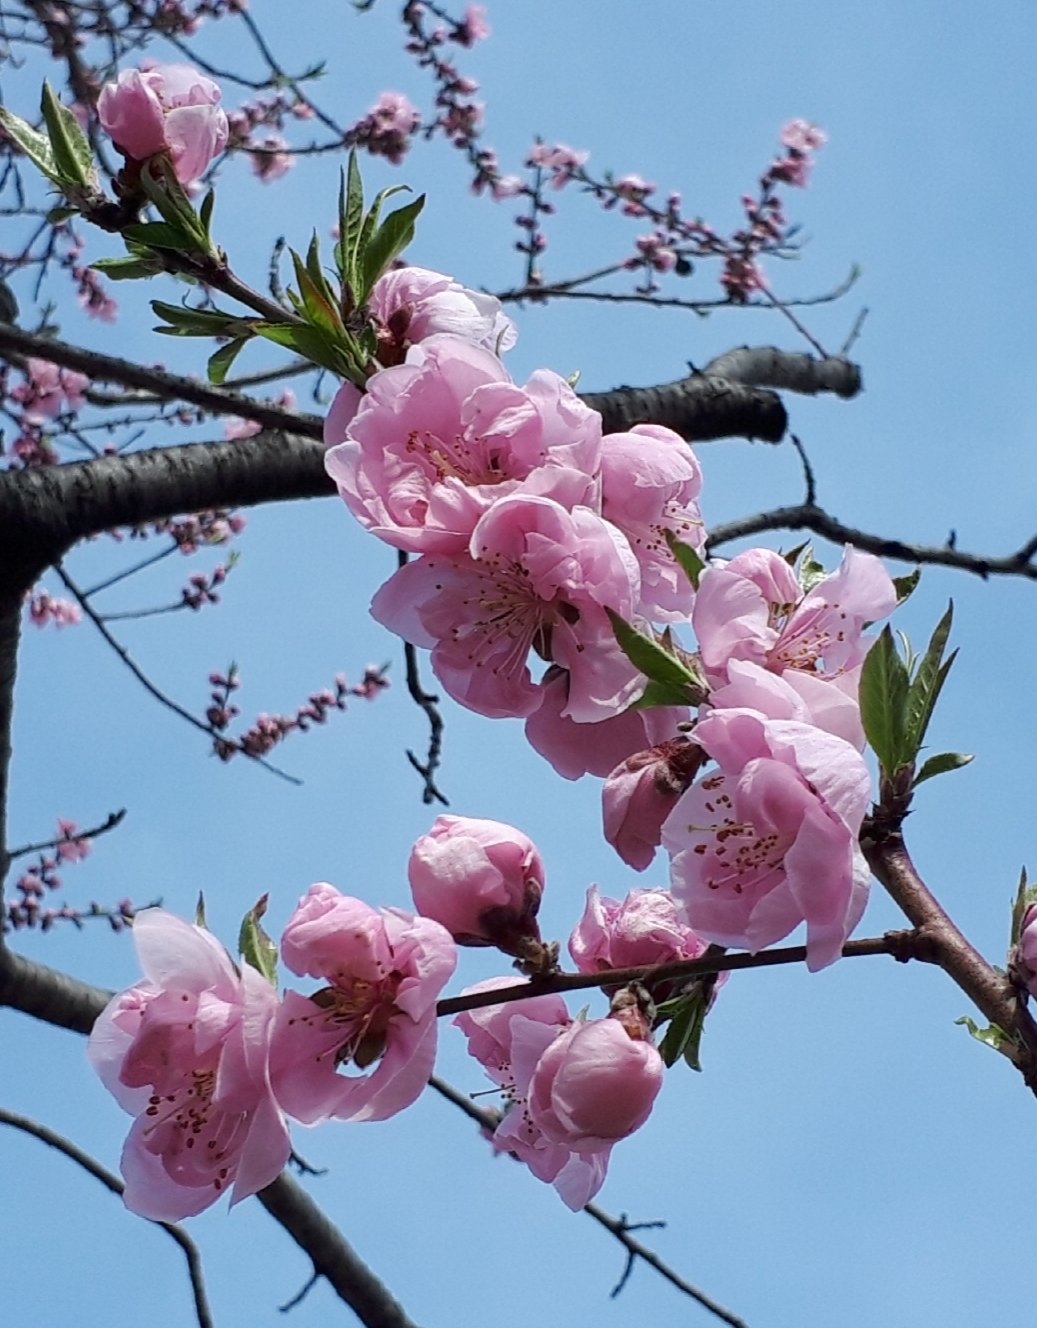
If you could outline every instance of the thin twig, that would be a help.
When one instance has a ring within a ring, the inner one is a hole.
[[[126,808],[109,814],[105,821],[96,827],[78,832],[73,836],[66,836],[29,844],[11,850],[8,855],[9,862],[23,856],[56,848],[65,843],[75,842],[85,839],[94,839],[117,827],[126,816]]]
[[[85,595],[64,569],[60,562],[53,565],[58,576],[109,646],[148,693],[162,705],[216,742],[230,746],[272,773],[292,784],[301,785],[301,780],[253,753],[192,713],[161,690],[134,660],[125,646],[109,631],[103,618],[94,609]]]
[[[443,1017],[460,1012],[538,996],[600,987],[681,977],[689,978],[718,973],[802,963],[808,958],[806,946],[788,946],[755,953],[722,954],[658,965],[645,965],[603,970],[593,973],[559,973],[507,987],[496,988],[443,999],[437,1003],[437,1017]],[[918,944],[917,934],[912,930],[888,931],[882,936],[846,942],[841,952],[843,958],[888,955],[902,963],[912,959],[927,962],[933,958],[926,948]]]
[[[1028,579],[1037,579],[1037,564],[1033,561],[1037,548],[1037,536],[1031,538],[1014,553],[1004,556],[987,556],[963,552],[949,545],[937,547],[909,543],[899,539],[877,535],[844,524],[816,505],[799,504],[776,508],[721,524],[712,529],[706,545],[711,552],[731,541],[767,531],[809,529],[837,544],[849,543],[880,556],[917,564],[942,565],[966,571],[987,579],[992,575],[1016,575]]]
[[[0,1123],[18,1129],[55,1149],[84,1169],[113,1193],[121,1196],[125,1190],[121,1180],[65,1137],[29,1118],[0,1107]],[[213,1328],[213,1321],[207,1298],[201,1261],[197,1247],[189,1235],[178,1225],[160,1221],[151,1223],[162,1229],[180,1246],[185,1255],[195,1308],[195,1313],[199,1328]]]
[[[582,1210],[612,1233],[628,1250],[628,1263],[619,1283],[610,1294],[614,1297],[627,1279],[632,1262],[638,1258],[644,1260],[674,1286],[689,1296],[733,1328],[746,1328],[745,1322],[732,1314],[706,1294],[675,1272],[649,1248],[634,1240],[630,1233],[635,1227],[654,1224],[628,1224],[625,1215],[615,1218],[593,1203],[588,1203]],[[432,1076],[428,1082],[431,1088],[462,1111],[485,1132],[492,1133],[500,1122],[502,1113],[494,1109],[481,1108],[452,1085],[436,1076]]]

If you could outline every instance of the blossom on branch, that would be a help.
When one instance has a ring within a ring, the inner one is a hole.
[[[496,500],[519,491],[554,498],[566,508],[593,498],[601,445],[601,416],[582,404],[565,381],[549,371],[536,371],[524,388],[515,385],[495,355],[461,337],[439,334],[411,347],[405,363],[374,374],[362,399],[349,383],[342,388],[325,424],[326,468],[350,510],[368,529],[395,547],[418,553],[463,553],[478,521]]]
[[[720,768],[696,783],[681,798],[662,827],[662,842],[671,856],[672,891],[683,903],[688,921],[700,935],[716,944],[746,948],[754,953],[780,940],[805,920],[807,927],[807,967],[813,972],[835,961],[861,916],[867,899],[869,871],[857,840],[870,797],[870,779],[864,760],[848,742],[796,720],[770,720],[750,708],[709,712],[697,725],[694,737]]]
[[[220,106],[221,90],[214,82],[186,64],[159,64],[147,69],[122,70],[116,82],[105,84],[96,103],[100,122],[117,147],[132,161],[143,161],[161,152],[168,153],[177,179],[184,185],[200,177],[213,159],[226,149],[229,131],[227,117]]]
[[[288,990],[277,1016],[271,1041],[270,1074],[279,1103],[290,1115],[307,1124],[330,1118],[358,1121],[386,1119],[417,1100],[432,1070],[436,1044],[435,1001],[456,964],[456,949],[448,932],[437,922],[392,908],[376,909],[324,883],[316,883],[301,900],[282,937],[282,959],[295,974],[325,979],[327,984],[308,998]]]
[[[447,815],[439,816],[428,833],[416,840],[408,864],[408,876],[416,909],[424,916],[443,924],[459,944],[479,946],[494,945],[511,954],[523,955],[532,944],[542,947],[536,919],[544,886],[544,868],[539,852],[531,840],[515,827],[493,820]]]
[[[278,1003],[275,989],[247,963],[238,971],[221,945],[206,931],[155,907],[138,913],[131,930],[145,980],[113,998],[97,1020],[88,1044],[88,1058],[121,1107],[137,1117],[123,1150],[124,1201],[129,1209],[152,1220],[177,1221],[202,1211],[229,1190],[233,1204],[273,1182],[287,1161],[291,1148],[284,1119],[271,1091],[266,1065],[270,1033]]]
[[[542,704],[541,684],[533,680],[526,662],[530,651],[568,671],[569,686],[564,715],[585,724],[615,716],[639,695],[645,681],[617,644],[606,608],[629,620],[638,600],[640,581],[636,561],[623,534],[584,507],[569,512],[551,499],[515,494],[499,499],[480,520],[472,534],[469,553],[450,556],[428,555],[401,567],[373,598],[372,613],[376,620],[415,645],[432,649],[432,667],[446,690],[463,705],[489,717],[527,716]]]

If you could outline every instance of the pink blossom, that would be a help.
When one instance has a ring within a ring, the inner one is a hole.
[[[366,116],[351,128],[346,135],[346,144],[363,146],[374,155],[382,155],[395,164],[401,162],[409,147],[411,137],[417,130],[421,122],[420,112],[404,94],[388,91],[381,94]]]
[[[777,673],[796,668],[830,678],[861,663],[870,642],[862,635],[865,625],[890,613],[896,604],[896,589],[878,558],[847,545],[839,568],[804,593],[793,570],[781,556],[766,549],[752,549],[723,565],[710,566],[701,579],[692,619],[708,680],[718,685],[726,680],[728,661],[742,658]]]
[[[858,700],[860,665],[828,679],[800,669],[785,668],[779,675],[747,660],[731,659],[727,665],[728,681],[710,692],[709,705],[717,709],[750,708],[771,719],[790,719],[815,726],[843,739],[860,751],[865,742]]]
[[[1037,997],[1037,905],[1031,904],[1023,916],[1015,956],[1015,962],[1010,971],[1017,972],[1022,982],[1031,996]]]
[[[629,620],[639,592],[637,565],[623,535],[584,507],[568,512],[551,499],[514,494],[496,501],[474,528],[469,555],[427,555],[401,568],[377,593],[371,607],[375,619],[413,644],[432,649],[432,667],[445,689],[464,706],[491,717],[528,716],[542,703],[541,686],[533,681],[526,660],[530,650],[569,671],[568,699],[563,714],[583,724],[605,719],[628,705],[642,691],[644,680],[617,645],[605,607]]]
[[[30,424],[41,424],[48,419],[54,419],[65,410],[78,411],[85,403],[85,392],[91,383],[87,375],[63,368],[43,359],[29,357],[24,371],[27,380],[10,391],[11,399],[22,405],[25,419]]]
[[[569,939],[569,952],[579,971],[586,973],[646,965],[658,965],[699,958],[708,946],[684,920],[679,903],[669,891],[657,889],[633,889],[622,902],[599,895],[598,886],[588,888],[584,913]],[[670,992],[659,988],[674,986],[675,980],[654,984],[645,979],[654,999],[661,1002]],[[718,984],[728,976],[721,973]],[[685,980],[676,979],[678,987]]]
[[[479,41],[489,37],[491,30],[486,20],[486,6],[479,4],[471,4],[466,7],[464,20],[457,34],[457,39],[464,47],[471,47]]]
[[[635,238],[635,245],[643,261],[656,271],[663,272],[670,272],[677,266],[678,256],[676,251],[663,235],[657,232]],[[640,261],[635,257],[628,261],[628,266],[635,266]]]
[[[563,144],[551,146],[543,143],[537,143],[531,149],[527,157],[527,163],[531,166],[537,166],[550,172],[552,186],[557,189],[564,187],[576,174],[589,158],[589,152],[575,150]]]
[[[550,1142],[560,1143],[581,1155],[595,1155],[644,1125],[663,1082],[664,1066],[658,1051],[647,1041],[631,1037],[622,1023],[612,1017],[593,1021],[575,1021],[542,1051],[528,1086],[528,1109],[532,1122]]]
[[[754,710],[734,709],[709,713],[696,726],[695,738],[720,768],[684,793],[663,827],[662,840],[672,858],[671,883],[691,925],[705,938],[720,945],[743,947],[754,952],[780,940],[805,920],[807,927],[807,964],[812,972],[834,962],[861,915],[867,899],[869,872],[857,841],[870,796],[870,778],[862,757],[849,743],[811,726],[792,720],[768,720]]]
[[[567,508],[594,498],[601,443],[600,415],[584,406],[563,379],[548,371],[536,371],[523,389],[514,384],[494,354],[460,337],[439,334],[411,347],[405,364],[384,369],[371,377],[363,398],[343,388],[325,425],[326,467],[346,504],[363,525],[393,546],[415,552],[460,553],[467,547],[476,523],[496,500],[521,491],[551,497]],[[345,425],[344,439],[335,431]]]
[[[667,532],[704,556],[706,532],[698,504],[702,481],[701,471],[687,443],[671,429],[654,425],[636,425],[628,432],[603,436],[601,469],[602,515],[623,531],[631,545],[641,570],[641,613],[656,622],[685,621],[694,601],[694,591],[688,578],[675,561],[666,540]]]
[[[289,1114],[308,1124],[331,1117],[346,1120],[384,1120],[411,1104],[420,1094],[432,1070],[436,1044],[435,1001],[457,963],[454,944],[446,930],[434,921],[391,908],[377,909],[319,882],[304,896],[284,931],[281,948],[284,963],[296,974],[325,979],[328,984],[309,997],[287,991],[275,1023],[270,1052],[271,1077],[277,1099]]]
[[[132,931],[145,980],[112,999],[97,1020],[88,1044],[88,1058],[121,1107],[137,1117],[123,1151],[124,1201],[131,1210],[153,1220],[176,1221],[204,1210],[230,1188],[232,1204],[273,1182],[287,1160],[291,1148],[285,1122],[271,1092],[266,1069],[270,1030],[278,1003],[274,988],[246,963],[239,972],[212,934],[153,907],[136,915]]]
[[[408,876],[416,910],[442,924],[461,945],[496,945],[507,953],[523,954],[529,941],[540,942],[536,918],[544,886],[544,868],[537,848],[527,836],[511,826],[492,820],[446,815],[437,818],[430,831],[415,842],[408,865]]]
[[[691,719],[688,707],[653,707],[645,709],[627,709],[592,724],[575,722],[566,716],[569,692],[569,677],[566,671],[552,666],[541,681],[542,704],[526,719],[525,734],[530,744],[563,778],[575,780],[588,773],[603,778],[630,755],[673,737],[681,723]]]
[[[614,847],[624,862],[639,871],[649,866],[660,843],[663,823],[706,759],[701,747],[686,737],[680,736],[629,757],[609,774],[602,788],[603,826],[605,839]]]
[[[594,1152],[577,1152],[565,1143],[550,1141],[532,1118],[527,1099],[530,1081],[541,1055],[571,1023],[561,996],[547,995],[468,1011],[457,1016],[454,1022],[467,1036],[469,1053],[481,1063],[490,1079],[500,1087],[504,1096],[503,1116],[492,1137],[493,1147],[525,1163],[538,1179],[553,1184],[567,1205],[576,1212],[591,1200],[604,1182],[611,1143]],[[513,984],[510,978],[498,978],[469,987],[464,994]]]
[[[296,163],[296,157],[289,149],[289,143],[281,134],[272,133],[250,143],[250,147],[257,150],[251,153],[251,168],[258,179],[265,183],[271,182],[284,176]]]
[[[89,855],[91,848],[91,840],[79,833],[77,825],[74,821],[59,818],[57,823],[59,839],[56,849],[58,860],[72,862],[81,861]]]
[[[780,137],[781,143],[788,148],[805,153],[818,149],[827,142],[827,135],[819,127],[808,121],[801,119],[793,119],[783,126]]]
[[[67,625],[76,625],[81,621],[82,615],[79,606],[70,600],[52,597],[46,590],[42,589],[33,593],[29,602],[29,618],[35,626],[42,627],[50,623],[60,628]]]
[[[160,152],[169,152],[176,177],[183,185],[201,176],[211,161],[225,149],[229,132],[226,114],[220,107],[221,91],[215,83],[187,65],[173,64],[121,71],[117,81],[103,86],[97,105],[99,120],[118,148],[131,160],[142,161]]]
[[[458,336],[496,354],[513,346],[517,339],[517,330],[495,297],[468,289],[447,276],[420,267],[404,267],[386,272],[375,282],[367,301],[368,311],[378,327],[378,359],[385,366],[402,362],[408,346],[441,332]]]

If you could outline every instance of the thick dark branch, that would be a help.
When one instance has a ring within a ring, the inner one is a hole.
[[[315,1272],[324,1277],[343,1300],[350,1305],[366,1328],[415,1328],[414,1324],[381,1281],[370,1271],[333,1224],[298,1183],[285,1172],[256,1196],[275,1220],[281,1224],[312,1261]]]
[[[638,388],[622,387],[609,392],[580,394],[585,404],[602,413],[604,432],[623,432],[636,424],[651,423],[666,426],[690,441],[705,441],[728,437],[743,437],[777,443],[783,437],[787,426],[787,414],[781,400],[773,392],[752,387],[721,377],[693,374],[679,381],[655,387]]]
[[[783,530],[810,530],[838,544],[849,543],[880,556],[913,563],[947,566],[975,574],[985,579],[992,575],[1015,575],[1037,580],[1037,563],[1033,562],[1037,548],[1037,540],[1031,539],[1014,553],[1004,556],[986,556],[960,551],[949,543],[941,547],[907,543],[899,539],[876,535],[844,524],[814,504],[805,503],[776,508],[715,526],[711,531],[707,546],[712,552],[730,541],[768,531]]]
[[[765,347],[742,347],[730,351],[714,359],[700,372],[704,375],[721,377],[752,386],[781,389],[809,395],[831,393],[847,399],[854,397],[863,389],[860,367],[844,358],[833,356],[822,358]]]
[[[654,423],[669,426],[691,442],[738,436],[778,443],[785,434],[787,417],[784,405],[771,389],[779,388],[803,394],[833,393],[846,398],[856,395],[862,387],[859,367],[840,357],[821,358],[769,348],[742,347],[719,356],[702,369],[677,382],[649,388],[621,388],[610,392],[583,394],[584,402],[602,413],[606,432],[625,430],[638,423]]]
[[[323,445],[299,436],[265,431],[250,438],[226,442],[192,444],[0,474],[0,561],[5,585],[22,594],[48,566],[81,539],[104,530],[143,523],[184,512],[326,495],[335,491],[323,468]]]
[[[256,421],[269,429],[278,429],[320,440],[324,423],[318,417],[287,411],[274,405],[158,369],[140,365],[56,340],[35,335],[9,324],[0,324],[0,354],[32,355],[86,374],[93,380],[116,383],[124,387],[143,390],[159,399],[172,401],[181,400],[199,406],[213,414],[238,416]]]
[[[0,1123],[16,1128],[55,1149],[84,1169],[113,1193],[122,1195],[124,1188],[122,1181],[68,1139],[36,1121],[0,1107]],[[200,1256],[194,1241],[180,1226],[165,1222],[153,1223],[166,1232],[182,1248],[186,1260],[199,1328],[213,1328],[213,1321],[207,1298]]]
[[[89,1034],[98,1016],[112,996],[111,992],[86,984],[71,976],[21,956],[4,947],[0,947],[0,1006],[18,1010],[46,1023],[85,1035]]]

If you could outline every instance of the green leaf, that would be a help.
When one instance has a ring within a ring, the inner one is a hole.
[[[783,559],[790,567],[794,567],[803,553],[808,549],[812,547],[809,541],[805,541],[781,555]]]
[[[147,160],[142,166],[140,172],[140,182],[145,192],[164,220],[183,234],[180,249],[212,254],[212,246],[207,233],[193,207],[191,201],[174,173],[171,162],[165,156],[157,155]]]
[[[905,576],[892,578],[896,593],[898,605],[904,603],[913,592],[919,583],[922,569],[918,567],[910,574]]]
[[[330,345],[326,335],[317,328],[302,324],[278,324],[257,322],[249,325],[251,331],[256,335],[292,350],[324,368],[345,376],[346,352],[341,348]]]
[[[205,905],[203,893],[200,890],[196,905],[194,922],[196,926],[207,929],[207,923],[205,913]]]
[[[905,739],[907,698],[910,682],[908,672],[896,650],[891,628],[887,625],[868,653],[861,672],[859,695],[862,722],[867,740],[875,752],[886,775],[891,777],[899,767],[911,763],[914,753],[908,753]]]
[[[152,248],[168,249],[180,252],[193,247],[193,237],[185,233],[179,226],[166,222],[136,223],[126,227],[123,233],[127,241]]]
[[[974,759],[974,755],[959,753],[947,752],[931,756],[926,760],[912,782],[912,787],[917,787],[920,783],[937,775],[960,768],[968,764]]]
[[[223,384],[231,367],[238,355],[252,337],[246,336],[234,339],[216,351],[209,359],[207,369],[209,382],[216,385]]]
[[[79,209],[75,207],[63,205],[60,205],[50,208],[46,215],[46,220],[49,225],[53,226],[57,226],[79,214]]]
[[[1021,870],[1016,896],[1013,904],[1010,942],[1012,946],[1016,945],[1020,938],[1023,922],[1030,907],[1037,899],[1037,889],[1028,882],[1025,865]]]
[[[171,304],[158,300],[152,300],[151,306],[156,315],[164,319],[175,328],[177,335],[202,336],[240,336],[252,330],[252,324],[238,316],[218,310],[206,310]]]
[[[345,328],[338,310],[334,303],[314,280],[301,258],[294,250],[289,250],[294,265],[296,278],[299,287],[300,311],[310,323],[328,333],[333,340],[346,336]]]
[[[672,554],[678,564],[684,572],[693,588],[698,589],[700,577],[706,566],[705,562],[694,548],[681,542],[671,530],[664,528],[664,536]]]
[[[36,130],[24,120],[0,105],[0,123],[7,134],[38,169],[54,183],[60,185],[62,178],[48,137]]]
[[[954,1021],[956,1025],[965,1026],[972,1037],[984,1044],[996,1050],[1007,1040],[1007,1035],[999,1026],[992,1024],[985,1028],[980,1028],[970,1016],[962,1016]]]
[[[363,187],[355,149],[351,149],[348,160],[347,171],[341,175],[339,201],[339,235],[334,254],[336,265],[343,285],[355,288],[357,273],[355,256],[363,221],[364,209]]]
[[[47,128],[56,165],[62,177],[62,184],[75,188],[97,188],[98,184],[90,144],[72,111],[56,97],[48,82],[44,81],[41,108]]]
[[[91,264],[92,268],[102,272],[105,276],[114,281],[148,278],[162,271],[161,265],[149,259],[135,256],[100,259]]]
[[[910,687],[908,699],[906,737],[913,748],[908,759],[912,760],[922,744],[938,697],[957,652],[953,652],[947,660],[943,662],[943,652],[947,643],[953,619],[953,603],[950,603],[947,610],[936,627]]]
[[[211,221],[215,200],[215,195],[214,190],[210,188],[203,199],[199,211],[199,219],[207,238],[211,240]]]
[[[665,1064],[670,1067],[682,1058],[694,1070],[701,1071],[699,1052],[709,1004],[700,989],[679,1000],[658,1050]]]
[[[244,917],[239,934],[239,952],[244,960],[265,978],[272,986],[277,986],[277,946],[261,926],[261,920],[267,909],[268,895],[264,894]]]
[[[812,547],[808,545],[797,570],[797,577],[804,594],[807,594],[829,574],[823,565],[814,559]]]
[[[374,283],[400,253],[404,251],[413,239],[416,219],[424,206],[426,196],[422,195],[411,203],[390,214],[360,252],[359,261],[362,266],[361,289],[357,294],[362,304]]]
[[[705,698],[707,691],[700,677],[691,669],[652,638],[638,631],[610,609],[606,609],[617,641],[627,658],[652,682],[658,683],[670,693],[681,695],[681,702],[667,701],[666,704],[682,704],[699,705]]]

